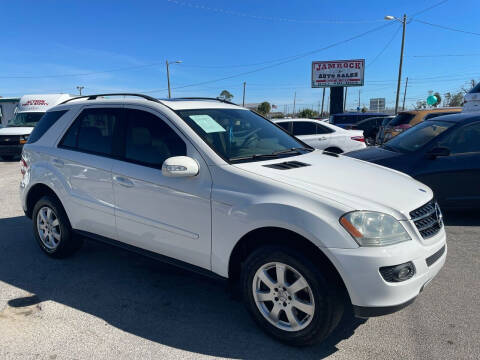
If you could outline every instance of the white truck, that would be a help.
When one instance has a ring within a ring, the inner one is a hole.
[[[51,108],[72,97],[70,94],[40,94],[36,95],[25,95],[21,97],[15,112],[14,118],[10,120],[5,127],[0,129],[0,156],[5,160],[11,160],[21,154],[23,146],[27,141],[29,136],[33,129],[45,112]]]

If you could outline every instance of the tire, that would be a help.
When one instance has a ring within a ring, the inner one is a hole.
[[[245,305],[255,321],[267,334],[287,344],[295,346],[305,346],[323,341],[337,326],[342,316],[345,302],[345,298],[336,277],[332,276],[331,271],[323,270],[316,266],[305,256],[289,248],[266,246],[255,251],[247,259],[243,266],[241,284]],[[294,287],[298,274],[306,281],[308,288],[295,292]],[[280,287],[275,275],[278,267],[282,267],[285,266],[284,286]],[[258,276],[272,264],[276,264],[274,268],[267,269],[267,281],[271,280],[271,291]],[[299,299],[308,307],[301,306],[304,312],[297,309]],[[266,298],[273,300],[257,301],[259,293]],[[280,308],[278,317],[273,316],[275,307]],[[294,314],[293,327],[286,312],[290,312],[290,320]],[[278,318],[277,323],[273,318]]]
[[[2,158],[4,161],[12,161],[14,158],[14,156],[10,155],[3,155]]]
[[[83,240],[75,235],[72,230],[70,223],[63,207],[58,200],[50,196],[44,196],[38,200],[34,207],[32,215],[34,236],[41,249],[49,256],[55,258],[63,258],[72,254],[82,246]],[[43,236],[47,234],[52,236]]]

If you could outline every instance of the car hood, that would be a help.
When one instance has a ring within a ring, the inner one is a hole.
[[[402,173],[374,164],[354,159],[346,156],[326,155],[320,151],[314,151],[303,155],[266,161],[235,164],[234,166],[239,168],[303,190],[341,204],[348,210],[364,210],[377,211],[390,214],[400,220],[410,219],[409,213],[432,199],[433,193],[427,186]],[[267,165],[282,163],[291,161],[297,161],[307,164],[307,166],[287,169],[273,168]]]
[[[397,152],[387,150],[383,148],[377,147],[370,147],[363,149],[359,150],[350,152],[345,154],[346,156],[362,160],[373,162],[380,160],[389,159],[402,156],[402,154]]]
[[[0,136],[5,135],[28,135],[32,132],[33,128],[34,127],[6,127],[0,129]]]

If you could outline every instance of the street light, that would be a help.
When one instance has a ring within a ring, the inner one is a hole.
[[[399,100],[400,90],[401,80],[402,70],[403,60],[404,46],[405,38],[405,34],[407,19],[406,14],[404,14],[402,19],[389,15],[388,15],[383,18],[386,20],[391,20],[398,21],[402,23],[403,30],[401,46],[400,61],[399,66],[398,79],[396,97],[395,110],[395,114],[397,114],[398,110]]]
[[[170,100],[171,96],[171,89],[170,82],[169,69],[169,65],[174,64],[178,64],[183,62],[179,60],[170,62],[167,59],[166,64],[167,75],[168,89],[168,97]]]
[[[76,86],[76,87],[79,92],[80,97],[82,95],[82,91],[84,88],[84,86]]]

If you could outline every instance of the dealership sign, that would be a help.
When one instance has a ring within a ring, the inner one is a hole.
[[[326,61],[322,61],[312,62],[312,88],[333,87],[364,86],[364,77],[365,59],[359,59],[357,60],[348,60]]]

